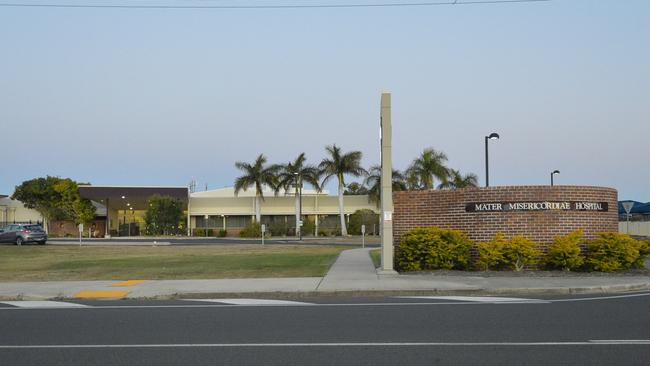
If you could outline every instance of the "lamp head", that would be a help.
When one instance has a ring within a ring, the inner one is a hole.
[[[554,170],[552,173],[552,175],[559,174],[560,174],[560,171],[558,170]]]
[[[500,138],[499,134],[497,133],[492,133],[488,136],[488,139],[492,140],[496,140]]]

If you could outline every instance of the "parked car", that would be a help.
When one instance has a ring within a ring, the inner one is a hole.
[[[40,225],[28,224],[12,224],[0,229],[0,242],[5,242],[13,243],[17,245],[21,245],[28,242],[35,242],[41,245],[46,244],[47,239],[47,235]]]

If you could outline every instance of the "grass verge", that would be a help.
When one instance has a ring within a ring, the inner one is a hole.
[[[149,247],[122,247],[30,246],[0,246],[0,281],[50,281],[73,280],[184,279],[253,278],[278,277],[323,277],[343,249],[350,249],[342,246],[271,246],[249,245],[177,247],[173,246]]]
[[[369,251],[370,256],[374,264],[375,268],[379,268],[381,264],[381,249],[377,249]]]

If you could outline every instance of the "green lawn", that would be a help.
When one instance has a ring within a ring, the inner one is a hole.
[[[375,266],[375,268],[379,268],[381,263],[381,251],[380,249],[377,249],[369,251],[370,256]]]
[[[35,246],[28,245],[20,247],[10,246],[0,246],[0,281],[47,281],[72,280],[181,279],[250,278],[279,277],[318,277],[324,275],[345,247],[327,246],[270,246],[248,245],[180,247],[170,246],[148,247],[117,247]]]

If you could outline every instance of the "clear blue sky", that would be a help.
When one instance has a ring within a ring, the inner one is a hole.
[[[181,10],[0,8],[0,126],[2,165],[0,172],[0,193],[10,193],[21,181],[48,174],[108,185],[186,185],[192,177],[211,188],[231,185],[237,174],[235,160],[251,161],[262,152],[273,162],[286,162],[304,151],[313,164],[323,158],[324,146],[335,142],[347,150],[363,150],[365,166],[379,162],[378,121],[380,91],[393,92],[394,163],[401,170],[427,146],[447,152],[450,166],[484,177],[483,136],[496,130],[503,138],[491,145],[491,183],[495,185],[548,184],[550,171],[560,169],[557,184],[603,185],[618,188],[621,199],[650,200],[650,2],[645,0],[608,1],[556,0],[549,3],[388,8],[275,10]],[[138,3],[255,4],[249,1],[146,1]],[[122,4],[136,1],[103,1]]]

